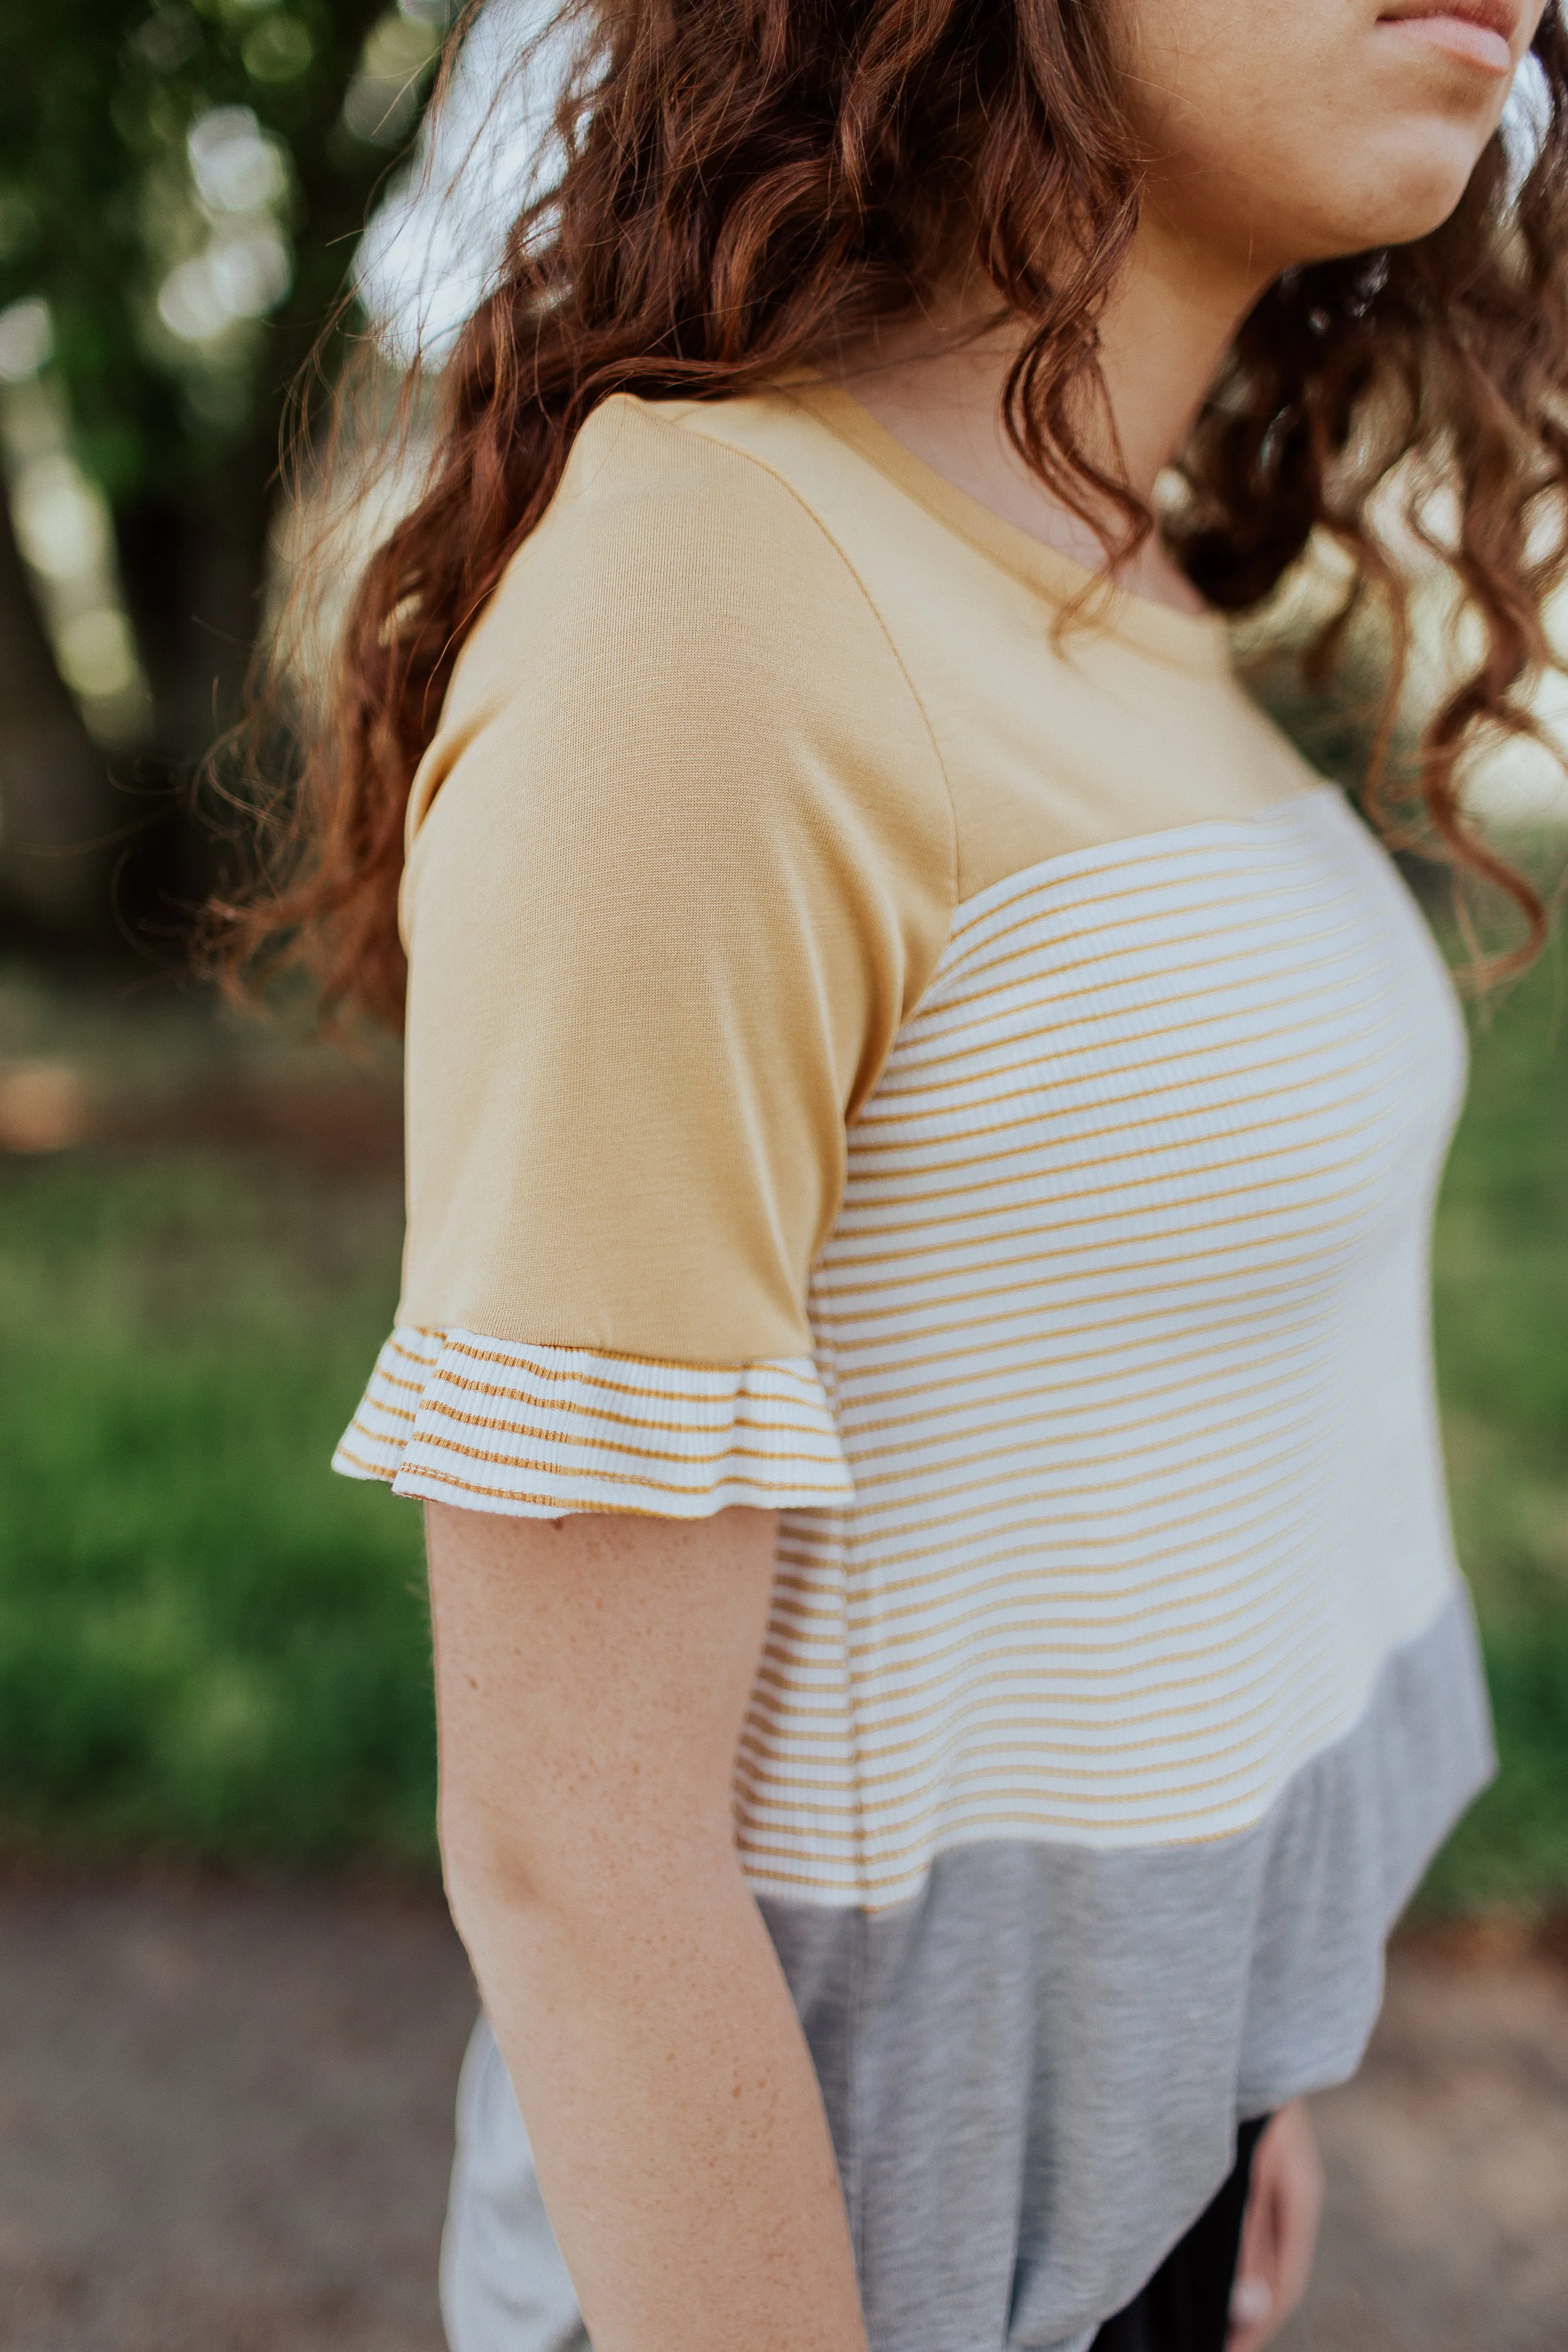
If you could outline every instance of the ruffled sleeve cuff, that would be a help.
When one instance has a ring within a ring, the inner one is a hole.
[[[771,1360],[731,1367],[694,1366],[399,1326],[381,1351],[363,1401],[333,1458],[333,1469],[348,1476],[389,1482],[395,1493],[505,1515],[533,1517],[611,1511],[698,1518],[735,1504],[766,1507],[839,1505],[852,1496],[852,1484],[826,1393],[810,1358]]]

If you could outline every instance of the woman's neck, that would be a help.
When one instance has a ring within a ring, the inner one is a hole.
[[[973,284],[949,291],[924,313],[890,322],[824,370],[915,455],[990,510],[1094,570],[1104,563],[1104,546],[1090,524],[1049,492],[1015,450],[1001,424],[1002,387],[1026,331],[1016,319],[996,321],[994,289]],[[1152,219],[1142,226],[1128,267],[1100,322],[1100,358],[1114,441],[1103,416],[1085,415],[1083,430],[1089,454],[1111,471],[1120,460],[1131,490],[1149,502],[1161,469],[1179,448],[1239,320],[1259,289],[1228,282],[1194,264],[1194,257]],[[1202,611],[1202,601],[1154,537],[1115,576],[1130,592],[1189,611]]]

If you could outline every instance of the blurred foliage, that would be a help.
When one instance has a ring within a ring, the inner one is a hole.
[[[384,152],[344,129],[342,105],[367,32],[386,9],[383,0],[177,0],[149,9],[145,0],[19,0],[0,14],[0,305],[34,294],[47,298],[85,461],[119,508],[150,497],[181,500],[226,476],[224,459],[254,440],[272,465],[282,392],[310,346],[342,285]],[[268,324],[249,323],[213,352],[178,341],[158,319],[159,281],[203,227],[187,170],[186,136],[200,117],[223,105],[247,106],[279,143],[289,179],[284,215],[295,247],[292,288]]]
[[[433,1728],[417,1512],[381,1493],[335,1479],[326,1464],[395,1305],[398,1189],[332,1186],[223,1155],[156,1154],[0,1165],[0,1412],[8,1437],[0,1487],[0,1806],[8,1832],[86,1850],[124,1848],[303,1861],[355,1854],[427,1861],[433,1849]]]
[[[39,388],[60,415],[70,460],[109,499],[121,625],[135,651],[140,716],[132,733],[69,731],[74,705],[49,688],[62,660],[57,628],[46,632],[16,565],[0,548],[0,630],[10,642],[6,738],[0,747],[0,929],[34,944],[178,954],[192,913],[212,887],[222,854],[193,805],[190,782],[217,735],[235,719],[266,603],[279,455],[292,389],[325,390],[337,373],[355,313],[327,332],[379,181],[416,130],[447,11],[443,0],[14,0],[0,12],[0,315],[15,305],[47,303],[52,344]],[[57,805],[68,773],[79,777],[68,820]],[[228,141],[227,185],[216,151]]]
[[[1447,1173],[1436,1237],[1436,1328],[1451,1490],[1460,1553],[1476,1593],[1496,1711],[1502,1771],[1468,1817],[1430,1874],[1427,1899],[1447,1906],[1568,1893],[1568,982],[1561,936],[1525,982],[1476,1019],[1469,1101]]]

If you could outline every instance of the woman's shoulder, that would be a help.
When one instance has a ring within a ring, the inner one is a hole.
[[[460,819],[494,856],[525,809],[535,848],[544,826],[579,842],[607,823],[624,847],[639,841],[661,862],[676,835],[698,856],[742,828],[784,841],[849,825],[877,856],[921,870],[921,887],[946,898],[953,862],[951,802],[922,709],[856,574],[805,500],[778,469],[729,436],[736,419],[710,415],[704,404],[652,403],[618,395],[595,411],[582,429],[552,505],[514,557],[463,650],[413,798],[410,847],[439,795],[447,834]]]
[[[622,638],[678,637],[687,658],[717,654],[749,640],[769,638],[781,656],[878,624],[866,593],[817,510],[780,458],[815,429],[784,394],[763,394],[715,402],[651,401],[619,394],[600,404],[581,426],[559,486],[541,522],[518,549],[479,626],[488,633],[505,633],[526,615],[530,627],[609,629]]]
[[[902,763],[906,788],[935,760],[921,710],[866,589],[811,505],[780,468],[742,441],[776,404],[767,395],[721,403],[654,403],[619,394],[595,408],[580,431],[558,489],[541,521],[517,551],[463,648],[437,731],[450,740],[522,720],[534,745],[565,731],[601,750],[627,729],[644,746],[658,739],[677,760],[708,740],[787,740],[847,755],[885,744]]]

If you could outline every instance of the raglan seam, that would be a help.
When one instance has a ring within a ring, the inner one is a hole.
[[[713,449],[739,460],[776,485],[807,520],[829,548],[852,583],[888,649],[921,722],[942,784],[947,808],[950,852],[948,939],[960,899],[961,861],[960,835],[956,802],[948,771],[931,719],[900,649],[880,609],[860,572],[826,522],[785,474],[766,459],[721,437],[693,416],[689,429]],[[658,403],[644,403],[643,411],[662,431],[678,434],[684,428],[658,415]],[[906,1020],[921,1001],[918,996],[906,1013]],[[931,961],[933,973],[941,954]]]

